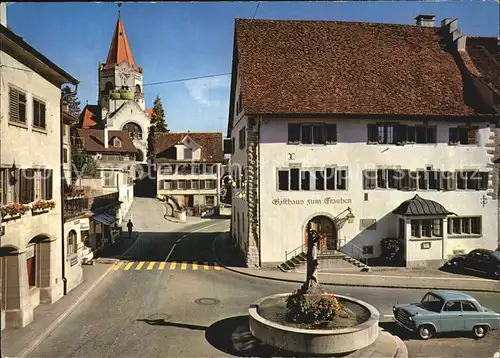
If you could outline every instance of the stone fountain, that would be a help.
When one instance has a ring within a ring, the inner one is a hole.
[[[286,293],[265,297],[252,304],[249,309],[249,327],[253,336],[266,344],[285,351],[302,354],[325,355],[342,355],[351,354],[373,344],[379,338],[379,329],[378,325],[380,315],[377,309],[365,302],[349,297],[338,295],[334,295],[325,291],[318,281],[318,261],[317,257],[320,235],[312,229],[310,222],[307,227],[308,240],[307,261],[307,274],[305,283],[294,294]]]

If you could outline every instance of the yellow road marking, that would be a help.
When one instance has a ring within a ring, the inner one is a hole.
[[[181,266],[181,270],[186,270],[187,266],[187,262],[183,262]]]
[[[172,262],[170,265],[170,270],[175,270],[177,262],[176,264],[176,262]]]
[[[120,268],[123,264],[123,262],[120,262],[116,264],[115,265],[112,270],[119,270]]]
[[[205,262],[204,267],[205,270],[209,270],[209,266],[207,262]]]
[[[217,272],[218,271],[221,269],[219,265],[218,264],[214,264],[214,268]]]
[[[132,266],[134,262],[129,262],[124,268],[124,270],[129,270]]]
[[[197,263],[193,263],[192,266],[192,270],[198,270],[198,264]]]
[[[141,262],[136,266],[135,270],[140,270],[145,263],[146,262]]]
[[[165,262],[161,262],[159,265],[159,270],[163,270],[165,266],[166,263]]]
[[[147,268],[147,270],[152,270],[154,266],[155,262],[150,262]]]

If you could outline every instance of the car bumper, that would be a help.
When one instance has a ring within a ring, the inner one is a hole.
[[[397,325],[411,332],[413,332],[416,330],[412,327],[410,327],[397,320],[396,318],[393,318],[394,322],[396,322]]]

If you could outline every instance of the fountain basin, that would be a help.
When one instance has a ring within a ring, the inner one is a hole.
[[[367,319],[362,322],[346,328],[310,329],[295,327],[292,325],[287,325],[264,318],[261,314],[263,307],[279,300],[285,300],[291,294],[285,293],[265,297],[260,299],[252,304],[249,309],[249,326],[251,334],[264,343],[277,348],[296,353],[315,354],[343,354],[350,353],[368,346],[375,342],[379,335],[379,327],[378,327],[380,315],[377,309],[365,302],[349,297],[338,295],[334,295],[342,302],[347,302],[362,307],[367,313]]]

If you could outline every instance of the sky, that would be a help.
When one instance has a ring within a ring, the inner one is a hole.
[[[465,35],[497,37],[499,33],[499,5],[497,1],[464,0],[456,1],[419,2],[413,1],[375,2],[247,2],[123,3],[121,14],[136,64],[144,68],[144,89],[147,107],[152,107],[153,100],[159,94],[165,110],[168,128],[172,131],[209,131],[226,132],[228,116],[230,85],[230,75],[160,84],[155,83],[231,72],[234,18],[251,18],[266,19],[354,21],[405,24],[414,24],[417,14],[436,14],[436,24],[444,18],[458,18],[458,23]],[[7,10],[7,21],[10,28],[32,46],[81,82],[77,92],[82,105],[97,103],[98,63],[105,62],[118,15],[117,4],[109,2],[85,3],[24,3],[9,3]]]

